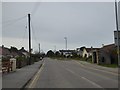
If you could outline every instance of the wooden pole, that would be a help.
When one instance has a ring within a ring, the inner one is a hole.
[[[28,14],[28,21],[29,33],[29,65],[31,65],[31,31],[30,18],[30,14]]]

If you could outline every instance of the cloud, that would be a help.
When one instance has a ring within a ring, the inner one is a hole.
[[[15,23],[11,25],[3,25],[3,40],[5,40],[3,44],[5,44],[9,46],[11,45],[15,45],[19,47],[23,46],[28,47],[26,42],[27,42],[28,36],[28,29],[25,28],[28,24],[27,18],[27,14],[35,9],[34,13],[31,13],[32,24],[31,22],[32,27],[31,30],[32,30],[33,48],[37,49],[38,45],[40,42],[42,46],[45,51],[49,49],[54,49],[55,44],[56,45],[58,50],[59,49],[64,49],[65,45],[64,37],[68,37],[68,47],[69,49],[73,49],[84,45],[89,47],[91,46],[95,47],[99,47],[103,44],[106,44],[113,43],[113,32],[115,29],[115,22],[114,7],[114,3],[109,2],[109,3],[100,2],[102,3],[93,2],[95,3],[89,2],[85,3],[79,2],[81,3],[64,3],[58,3],[54,2],[52,3],[47,2],[43,2],[34,7],[35,3],[24,3],[26,2],[20,3],[15,2],[13,3],[3,3],[3,21],[6,21],[11,19],[15,19],[21,17],[26,16],[26,17]],[[26,41],[21,43],[17,41],[22,41],[20,40],[25,39]],[[35,38],[37,38],[37,44],[36,42]]]

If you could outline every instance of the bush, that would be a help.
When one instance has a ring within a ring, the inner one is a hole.
[[[88,56],[90,57],[86,58],[86,62],[87,61],[92,63],[92,56]]]
[[[17,68],[21,68],[27,65],[28,65],[28,59],[24,57],[17,57],[16,60],[16,66]]]

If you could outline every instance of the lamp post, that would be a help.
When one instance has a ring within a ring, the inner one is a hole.
[[[64,37],[65,41],[65,48],[67,51],[67,37]]]

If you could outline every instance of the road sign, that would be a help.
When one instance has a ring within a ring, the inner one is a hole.
[[[115,31],[114,32],[114,39],[116,47],[118,44],[120,47],[120,31]],[[118,34],[116,33],[118,32]],[[119,39],[118,40],[118,38],[119,38]]]

